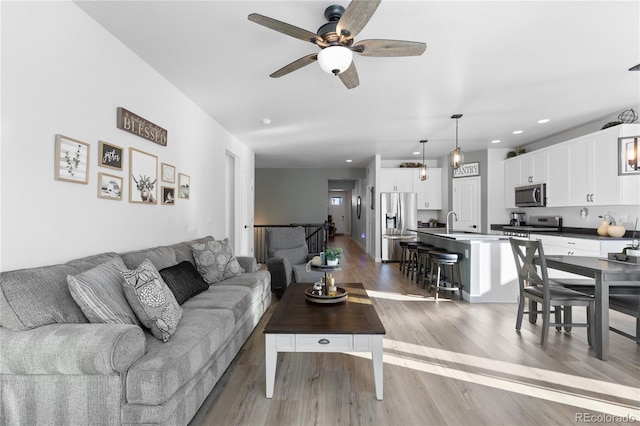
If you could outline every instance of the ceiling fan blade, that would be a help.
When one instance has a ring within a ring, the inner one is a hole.
[[[381,0],[353,0],[347,7],[340,19],[335,30],[338,34],[348,39],[353,39],[364,27],[368,22],[381,2]]]
[[[338,75],[340,79],[347,88],[348,89],[356,88],[359,84],[359,79],[356,67],[353,61],[352,62],[348,69]]]
[[[318,35],[311,32],[284,22],[258,14],[253,13],[247,16],[249,20],[273,30],[295,38],[313,43],[322,42],[322,40]]]
[[[297,70],[303,67],[316,61],[317,59],[317,52],[312,54],[308,55],[298,59],[278,70],[269,76],[273,78],[278,78]]]
[[[376,39],[370,39],[356,42],[351,49],[363,56],[386,57],[419,56],[423,54],[426,49],[426,43],[409,41]]]

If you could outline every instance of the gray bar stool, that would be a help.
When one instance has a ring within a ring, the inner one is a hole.
[[[407,263],[407,246],[409,242],[405,241],[400,241],[399,244],[401,248],[400,262],[399,267],[400,272],[404,273],[404,268],[406,267]]]
[[[430,269],[429,252],[435,249],[434,245],[428,244],[422,244],[418,246],[417,251],[418,264],[417,265],[416,284],[421,282],[424,288],[424,281],[427,273]]]
[[[414,271],[416,271],[418,262],[417,255],[417,248],[420,243],[416,242],[408,242],[407,245],[408,256],[408,260],[406,266],[406,274],[412,281],[414,278]]]
[[[433,273],[436,272],[435,289],[435,298],[437,301],[439,294],[439,290],[453,291],[457,291],[460,299],[462,299],[461,284],[461,277],[459,265],[459,255],[455,253],[432,251],[428,254],[431,260],[431,272],[429,286],[429,292],[433,283]],[[446,269],[448,269],[447,274],[449,286],[444,285],[447,283],[441,281],[441,274]],[[457,270],[457,283],[455,280],[454,268]]]

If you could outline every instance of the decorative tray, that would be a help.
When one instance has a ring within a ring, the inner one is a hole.
[[[333,271],[337,270],[341,268],[340,264],[336,265],[312,265],[309,267],[313,270],[325,271]]]
[[[326,304],[339,303],[347,300],[348,292],[344,289],[340,287],[337,287],[337,292],[336,296],[318,295],[313,293],[313,286],[305,290],[305,296],[308,301],[315,303]]]
[[[620,253],[608,253],[608,258],[607,260],[633,264],[640,265],[640,257],[636,256],[632,256]]]

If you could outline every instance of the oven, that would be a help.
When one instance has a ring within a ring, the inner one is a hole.
[[[562,232],[562,218],[557,216],[532,216],[526,225],[518,226],[503,226],[503,235],[518,239],[522,239],[527,240],[531,239],[532,234],[543,232],[547,233],[552,232]]]

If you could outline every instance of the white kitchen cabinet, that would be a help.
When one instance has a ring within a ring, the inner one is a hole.
[[[525,154],[506,160],[504,165],[505,177],[505,204],[506,208],[516,208],[515,203],[515,188],[519,186],[524,186],[536,183],[547,183],[549,174],[549,158],[548,151],[543,149],[532,153]]]
[[[542,241],[543,248],[545,255],[585,256],[607,258],[608,253],[612,253],[621,252],[625,247],[631,243],[631,239],[623,240],[594,239],[532,234],[530,240],[538,239]],[[585,278],[576,275],[551,269],[547,269],[551,278]]]
[[[505,160],[504,164],[505,186],[505,207],[510,209],[516,208],[515,201],[515,187],[519,186],[520,172],[520,161],[516,157],[511,159]]]
[[[559,207],[568,205],[568,192],[567,183],[568,179],[567,156],[567,149],[565,145],[551,147],[548,151],[548,172],[546,181],[547,207]]]
[[[524,185],[536,183],[546,183],[548,174],[548,152],[545,150],[541,150],[526,154],[517,157],[520,162],[520,168],[519,185]]]
[[[415,192],[413,189],[414,169],[408,168],[381,168],[380,191],[383,192]]]
[[[624,136],[632,136],[640,134],[640,124],[623,124],[509,159],[504,161],[505,179],[505,207],[509,209],[515,208],[514,187],[535,183],[547,183],[547,207],[601,205],[636,205],[640,203],[640,175],[618,176],[618,138]]]
[[[419,180],[419,172],[415,174],[415,178],[413,187],[415,192],[417,193],[417,204],[418,210],[440,210],[442,207],[442,168],[428,168],[428,179],[424,181]]]
[[[640,200],[640,175],[618,176],[618,138],[623,136],[636,135],[640,132],[640,125],[632,124],[624,124],[616,126],[567,142],[568,168],[568,184],[569,196],[568,205],[607,205],[638,204]]]

